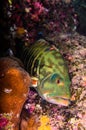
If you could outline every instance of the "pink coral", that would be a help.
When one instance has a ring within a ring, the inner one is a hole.
[[[40,15],[44,10],[44,9],[43,5],[39,2],[35,2],[34,3],[33,2],[34,8],[37,14]]]
[[[3,126],[4,127],[8,124],[8,120],[5,118],[0,118],[0,128],[1,130]]]
[[[43,13],[44,9],[43,5],[39,2],[33,2],[33,4],[32,4],[34,8],[34,13],[31,14],[31,19],[35,21],[40,21],[40,20],[39,16]]]

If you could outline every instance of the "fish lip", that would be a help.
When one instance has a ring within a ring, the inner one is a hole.
[[[44,99],[51,103],[61,105],[66,106],[70,105],[71,101],[70,98],[62,97],[58,96],[54,97],[50,97],[46,95],[49,93],[45,93],[47,94],[44,94]],[[56,97],[58,101],[58,99],[63,100],[61,102],[57,101],[59,102],[55,101],[56,99]],[[63,101],[65,102],[62,102]]]
[[[53,97],[56,98],[64,100],[69,100],[70,102],[70,98],[69,98],[58,96]],[[52,99],[46,95],[49,93],[46,93],[45,95],[48,99]]]
[[[57,96],[58,97],[54,97],[56,98],[64,101],[67,103],[61,102],[58,101],[57,103],[54,103],[60,105],[65,106],[69,106],[71,103],[70,99]],[[52,100],[52,98],[48,98],[48,100]]]
[[[68,98],[56,96],[56,98],[64,100],[69,100],[70,102],[70,98]]]

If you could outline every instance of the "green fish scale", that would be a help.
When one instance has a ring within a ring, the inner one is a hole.
[[[30,48],[29,52],[28,50],[30,57],[28,62],[31,61],[32,57],[34,56],[35,57],[39,54],[40,50],[40,48],[35,47],[35,50],[34,48]]]
[[[44,74],[48,75],[46,74],[50,71],[48,70],[47,72],[46,68],[48,65],[44,63],[48,63],[53,66],[51,69],[52,73],[58,71],[56,70],[60,70],[58,72],[61,77],[63,77],[63,78],[65,81],[64,77],[66,73],[64,73],[66,70],[63,68],[65,67],[67,68],[64,64],[63,62],[63,67],[58,66],[61,64],[59,64],[60,62],[58,62],[60,58],[60,61],[61,61],[62,57],[57,48],[56,50],[55,50],[51,52],[52,51],[45,51],[48,50],[50,48],[48,44],[45,43],[47,42],[41,42],[39,41],[35,43],[35,44],[28,48],[29,47],[24,47],[23,52],[24,64],[27,71],[29,72],[31,76],[36,76],[40,74],[43,75],[42,78],[44,75]],[[45,67],[44,67],[42,72],[40,72],[41,64],[44,64]],[[64,71],[64,72],[62,72],[62,67]],[[46,54],[48,54],[48,58],[47,56]],[[56,60],[56,58],[57,59],[57,63]],[[43,60],[44,58],[44,62]]]
[[[38,42],[40,43],[37,43],[31,46],[30,48],[26,47],[23,48],[23,58],[25,59],[23,59],[26,70],[32,75],[33,75],[34,71],[34,67],[36,67],[37,69],[38,62],[40,59],[40,58],[43,54],[47,48],[47,45],[45,46],[46,43],[42,42]]]
[[[50,46],[46,41],[41,39],[42,40],[38,40],[35,44],[31,45],[28,47],[24,45],[25,46],[22,46],[21,54],[21,58],[24,64],[25,68],[30,75],[31,77],[35,77],[38,78],[36,89],[41,97],[48,101],[46,97],[47,96],[52,100],[52,99],[56,99],[56,102],[60,100],[58,98],[57,100],[57,95],[60,99],[61,96],[62,98],[67,97],[69,100],[70,96],[70,90],[69,92],[70,81],[68,73],[68,70],[66,65],[64,59],[60,53],[58,49],[53,46]],[[33,87],[34,87],[34,84],[30,85]],[[46,93],[47,95],[45,95]]]
[[[49,70],[50,70],[50,72],[54,73],[53,72],[57,72],[57,70],[59,70],[58,74],[59,73],[59,75],[61,75],[62,76],[62,71],[61,68],[60,68],[59,63],[57,62],[58,59],[56,60],[56,58],[55,55],[58,55],[58,52],[56,52],[55,50],[51,52],[51,51],[48,51],[48,55],[44,55],[42,56],[42,60],[44,56],[44,59],[45,60],[44,63],[47,63],[44,66],[45,69],[42,69],[42,71],[40,73],[46,72],[46,73],[49,73]],[[48,71],[46,72],[46,68],[49,68]],[[53,55],[53,52],[54,52],[55,55]],[[43,61],[41,61],[41,64]],[[64,75],[63,75],[63,78],[64,78]],[[61,59],[62,57],[60,57]],[[54,51],[55,51],[55,52]]]
[[[24,53],[23,54],[24,55],[24,59],[23,60],[24,60],[24,64],[26,69],[27,68],[27,65],[29,63],[29,64],[32,64],[33,59],[35,58],[34,51],[32,50],[32,48],[25,47],[26,49],[24,49]],[[27,62],[29,62],[27,63]],[[36,52],[35,52],[36,53]]]
[[[68,99],[70,96],[69,88],[70,84],[70,81],[68,73],[68,70],[66,65],[64,59],[57,48],[52,47],[44,40],[40,40],[36,42],[36,43],[29,47],[24,47],[23,52],[23,60],[27,71],[29,72],[30,76],[37,77],[38,79],[38,84],[36,88],[40,96],[44,98],[44,94],[47,93],[48,93],[49,97],[54,98],[56,96],[63,97],[67,95],[68,95]],[[51,78],[55,73],[59,75],[58,76],[54,82],[52,82]],[[58,85],[57,86],[57,81],[60,80],[60,83],[63,83],[63,85],[62,87]]]
[[[26,67],[28,71],[28,67],[31,68],[31,76],[33,74],[33,70],[37,61],[38,61],[40,56],[41,56],[44,51],[44,50],[43,48],[41,52],[39,47],[37,50],[36,48],[33,52],[33,49],[30,55],[29,59],[27,63],[27,66]],[[40,52],[40,53],[39,54],[39,52]],[[31,56],[31,54],[32,54],[32,55]]]

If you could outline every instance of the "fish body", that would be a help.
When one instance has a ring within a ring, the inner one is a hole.
[[[68,106],[70,101],[70,80],[68,72],[67,66],[63,58],[58,49],[54,46],[50,46],[48,42],[43,39],[41,39],[36,42],[36,43],[29,47],[25,46],[23,46],[21,53],[21,57],[26,69],[29,73],[32,78],[32,87],[35,87],[41,97],[47,101],[54,104],[59,104],[63,105]]]

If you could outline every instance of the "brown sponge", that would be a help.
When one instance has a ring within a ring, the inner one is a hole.
[[[21,67],[23,65],[19,62],[20,61],[15,58],[11,59],[13,58],[4,57],[6,58],[1,58],[0,61],[0,114],[7,113],[11,113],[12,115],[12,120],[11,120],[14,125],[14,130],[17,130],[18,126],[16,125],[19,123],[20,115],[22,108],[27,98],[28,92],[29,92],[30,82],[31,81],[30,78],[29,74]]]

